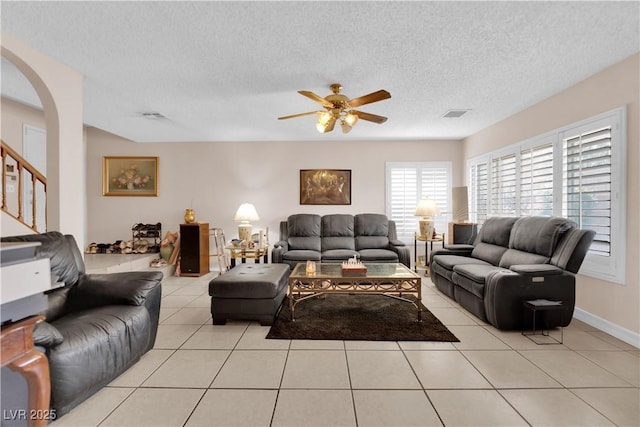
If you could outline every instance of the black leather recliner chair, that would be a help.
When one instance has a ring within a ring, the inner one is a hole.
[[[58,232],[48,232],[43,234],[3,237],[2,241],[20,242],[29,241],[41,242],[38,252],[39,258],[50,258],[51,273],[65,285],[48,293],[48,308],[45,314],[46,321],[37,325],[34,331],[35,346],[43,347],[49,361],[51,384],[51,407],[58,417],[66,413],[102,388],[138,361],[140,357],[154,346],[159,320],[162,272],[147,271],[104,274],[86,274],[83,259],[73,236],[62,234]]]

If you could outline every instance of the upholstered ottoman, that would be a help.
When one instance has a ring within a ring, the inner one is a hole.
[[[289,269],[288,264],[242,264],[211,280],[209,284],[209,294],[211,298],[211,312],[214,324],[225,324],[227,319],[258,320],[263,326],[272,324],[277,313],[287,292]]]

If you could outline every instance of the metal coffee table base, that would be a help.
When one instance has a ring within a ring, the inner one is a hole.
[[[416,309],[418,322],[422,320],[421,299],[421,277],[401,264],[372,264],[368,264],[369,269],[366,275],[354,276],[343,276],[339,264],[320,264],[317,272],[313,275],[307,275],[302,264],[298,264],[289,277],[289,291],[288,295],[291,320],[295,322],[295,307],[302,301],[322,295],[329,294],[373,294],[386,296],[412,304]],[[416,296],[415,300],[404,298],[404,294],[412,294]],[[376,269],[377,265],[382,266]]]

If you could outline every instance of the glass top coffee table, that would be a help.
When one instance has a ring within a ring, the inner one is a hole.
[[[401,263],[365,263],[367,271],[363,273],[356,273],[348,272],[343,274],[341,263],[317,263],[316,273],[307,273],[305,263],[299,263],[294,268],[289,277],[289,286],[288,295],[290,312],[292,321],[295,321],[294,313],[296,305],[304,300],[325,294],[379,294],[405,301],[415,306],[417,311],[417,319],[421,322],[421,277]],[[415,300],[403,297],[407,294],[415,295]]]

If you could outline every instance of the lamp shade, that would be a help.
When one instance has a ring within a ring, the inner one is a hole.
[[[260,219],[256,210],[253,204],[249,203],[243,203],[238,209],[234,217],[234,221],[245,222],[256,221]]]
[[[435,216],[440,215],[440,211],[437,205],[433,200],[429,199],[422,199],[417,206],[414,215],[429,218]]]

